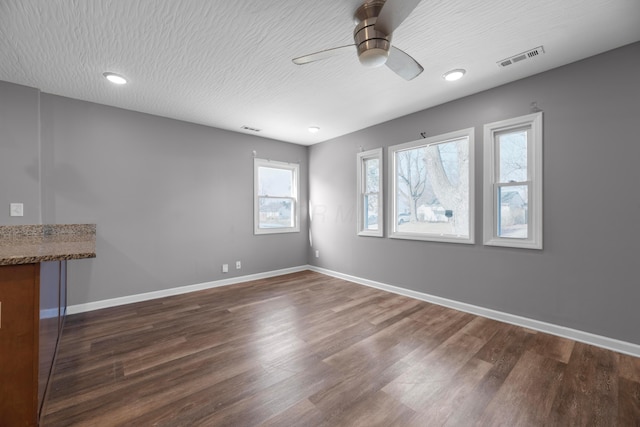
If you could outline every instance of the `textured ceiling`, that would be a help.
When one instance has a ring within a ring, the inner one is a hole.
[[[50,93],[305,145],[316,143],[518,79],[640,40],[640,0],[496,0],[492,1],[424,0],[393,35],[393,44],[413,56],[426,70],[413,81],[404,81],[385,67],[368,69],[361,66],[355,55],[345,55],[302,66],[293,65],[291,59],[308,53],[352,43],[353,15],[361,0],[213,0],[0,0],[0,80],[30,86]],[[543,44],[545,55],[500,69],[495,62]],[[113,86],[101,76],[106,70],[126,75],[130,83],[124,86]],[[443,81],[441,74],[456,67],[468,70],[464,79],[454,83]],[[258,134],[240,129],[245,125],[262,130]],[[306,129],[318,125],[322,131],[311,135]]]

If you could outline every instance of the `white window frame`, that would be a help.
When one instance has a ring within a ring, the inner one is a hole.
[[[370,150],[361,152],[357,154],[357,193],[358,197],[357,206],[357,234],[361,236],[384,237],[383,181],[383,148]],[[366,170],[365,165],[366,161],[376,159],[379,161],[378,185],[378,210],[377,214],[378,222],[378,230],[370,230],[366,229],[365,214],[367,210],[365,207],[369,193],[366,192]]]
[[[299,190],[299,164],[282,162],[264,159],[254,158],[254,234],[258,235],[265,234],[274,234],[300,232],[300,206],[299,201],[300,197]],[[292,200],[294,227],[272,228],[260,228],[260,221],[259,202],[260,198],[267,196],[259,194],[259,167],[266,167],[287,170],[293,172],[293,180],[290,199]]]
[[[468,244],[475,244],[475,210],[474,206],[475,202],[475,159],[474,128],[469,128],[456,131],[388,147],[389,197],[390,197],[388,222],[389,238],[442,242]],[[398,186],[396,172],[396,158],[395,153],[409,149],[454,141],[463,138],[467,138],[469,146],[469,157],[468,161],[469,167],[468,178],[469,198],[468,202],[469,228],[469,237],[461,236],[409,232],[401,232],[397,230],[397,222],[398,212],[396,191]]]
[[[491,123],[484,125],[484,182],[483,207],[484,213],[483,236],[485,245],[542,250],[543,246],[543,121],[542,111],[532,114]],[[524,185],[528,185],[528,217],[527,221],[528,229],[527,238],[502,237],[498,235],[498,192],[501,187],[512,185]],[[515,183],[499,183],[497,173],[499,162],[496,135],[511,130],[526,129],[528,133],[527,144],[527,181]]]

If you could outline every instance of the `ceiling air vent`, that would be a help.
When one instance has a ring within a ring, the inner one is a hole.
[[[247,126],[241,126],[241,129],[250,131],[255,132],[259,132],[262,130],[260,129],[259,129]]]
[[[530,50],[513,56],[502,60],[497,62],[497,64],[500,68],[504,68],[511,65],[521,61],[534,58],[542,54],[544,54],[544,50],[543,46],[540,46]]]

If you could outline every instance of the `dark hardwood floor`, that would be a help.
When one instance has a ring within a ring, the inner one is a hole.
[[[578,426],[640,426],[640,359],[385,292],[309,271],[71,316],[67,319],[43,422],[44,426],[222,426]]]

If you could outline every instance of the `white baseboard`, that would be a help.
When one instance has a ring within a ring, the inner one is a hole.
[[[314,266],[308,266],[308,269],[317,272],[363,285],[409,297],[461,311],[507,323],[589,344],[636,357],[640,357],[640,345],[635,344],[582,331],[545,322],[516,315],[452,300],[390,285],[337,272]]]
[[[389,292],[409,297],[499,321],[593,345],[636,357],[640,357],[640,345],[635,344],[541,321],[448,299],[387,284],[357,277],[310,265],[305,265],[296,267],[197,284],[99,301],[69,306],[66,314],[74,314],[181,294],[267,278],[308,270]]]
[[[309,270],[309,266],[304,265],[296,267],[271,271],[262,273],[248,275],[191,285],[183,286],[167,289],[145,293],[87,303],[68,306],[67,310],[67,314],[74,314],[117,306],[171,296],[229,285],[256,280],[278,276],[286,274]]]

